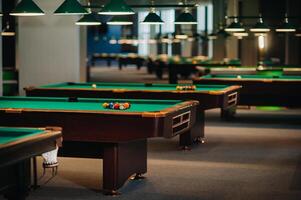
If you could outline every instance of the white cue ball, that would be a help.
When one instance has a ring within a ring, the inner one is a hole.
[[[92,84],[92,88],[96,88],[98,86],[96,84]]]

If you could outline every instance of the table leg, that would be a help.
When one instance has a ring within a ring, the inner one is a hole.
[[[25,200],[27,195],[28,195],[30,183],[30,159],[27,160],[23,161],[22,161],[12,166],[14,169],[14,175],[16,179],[14,180],[15,182],[14,187],[9,189],[9,192],[4,194],[4,197],[9,200]]]
[[[140,175],[147,172],[147,139],[142,139],[144,140],[139,140],[135,141],[120,143],[109,144],[104,147],[103,166],[103,190],[104,194],[111,195],[115,195],[119,194],[117,190],[133,175],[136,174]]]
[[[184,150],[189,150],[189,146],[190,146],[196,143],[198,144],[200,143],[204,143],[204,139],[205,135],[204,131],[205,127],[205,111],[198,107],[197,112],[195,125],[191,128],[191,130],[184,133],[180,135],[180,139],[179,144],[180,142],[180,147]]]
[[[119,70],[122,70],[123,63],[121,63],[123,62],[119,60],[118,64]]]
[[[38,182],[37,167],[37,160],[35,155],[32,159],[33,163],[32,170],[33,168],[33,189],[37,189],[38,187]]]
[[[221,112],[221,119],[226,120],[230,120],[234,118],[236,113],[236,106],[232,106],[232,107],[224,109],[222,107]]]
[[[170,65],[168,65],[168,73],[169,83],[172,84],[177,84],[178,82],[177,72],[174,68],[174,66]]]

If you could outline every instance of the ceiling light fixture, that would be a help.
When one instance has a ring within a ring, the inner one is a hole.
[[[237,0],[234,0],[233,4],[234,8],[233,7],[234,13],[234,20],[229,26],[225,28],[225,31],[230,32],[243,32],[245,31],[245,27],[244,29],[241,23],[240,23],[237,16],[238,16],[237,13],[237,8],[236,10],[237,4]],[[226,18],[227,20],[227,17]]]
[[[218,37],[217,33],[214,33],[214,32],[208,35],[208,37],[209,40],[214,40],[218,38]]]
[[[92,12],[91,8],[89,7],[87,10],[90,14],[85,15],[79,20],[75,23],[76,25],[89,26],[94,26],[101,25],[101,22],[97,20]],[[90,1],[88,1],[88,6],[90,6]]]
[[[285,18],[283,23],[280,27],[276,28],[276,32],[295,32],[296,30],[295,26],[293,24],[289,23],[288,18],[286,13]]]
[[[159,25],[164,24],[164,22],[161,18],[161,17],[156,14],[155,11],[150,11],[150,12],[145,18],[143,22],[141,22],[141,24],[154,25]]]
[[[94,26],[101,25],[101,22],[96,19],[93,13],[91,13],[87,15],[84,15],[81,19],[74,23],[77,25],[80,25],[85,26],[83,25],[90,26]]]
[[[244,32],[245,30],[245,28],[243,28],[240,22],[239,22],[237,17],[235,17],[233,22],[227,27],[226,26],[225,31],[230,32]]]
[[[155,9],[153,6],[154,6],[154,0],[151,0],[151,6],[149,14],[146,16],[143,22],[139,22],[142,24],[153,25],[159,25],[164,24],[164,22],[159,15],[156,14]]]
[[[225,38],[231,36],[228,32],[226,32],[224,27],[222,22],[221,24],[220,22],[219,27],[219,28],[217,32],[216,31],[217,36],[221,36]]]
[[[54,13],[54,15],[82,15],[89,14],[89,12],[76,0],[65,0],[56,10]]]
[[[110,0],[110,2],[106,4],[102,10],[98,12],[98,14],[103,15],[132,15],[136,13],[132,10],[132,8],[127,5],[124,0]]]
[[[10,14],[12,16],[41,16],[46,14],[37,6],[37,5],[33,0],[21,0],[13,10]]]
[[[9,24],[9,22],[7,22],[5,28],[2,30],[1,35],[4,36],[15,36],[15,31],[12,30]]]
[[[188,35],[182,32],[179,32],[175,34],[174,38],[182,40],[184,40],[188,39]]]
[[[193,25],[198,23],[197,22],[196,20],[189,11],[189,8],[187,7],[185,7],[184,12],[181,13],[177,18],[174,23],[175,24],[179,25],[182,24],[189,24]]]
[[[269,32],[270,30],[270,29],[263,21],[263,19],[260,13],[259,17],[259,21],[249,30],[252,32]]]

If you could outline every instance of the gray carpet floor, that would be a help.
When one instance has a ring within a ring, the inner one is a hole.
[[[194,146],[191,151],[178,151],[178,137],[169,140],[160,138],[148,139],[148,172],[145,179],[137,181],[129,180],[120,190],[122,195],[114,197],[101,195],[102,184],[102,160],[90,159],[59,158],[60,163],[58,175],[52,178],[50,171],[38,181],[42,187],[30,193],[28,200],[40,200],[69,199],[77,200],[112,199],[155,200],[160,199],[183,200],[221,200],[225,199],[234,200],[280,200],[301,199],[301,110],[292,110],[284,109],[277,111],[263,111],[254,108],[250,109],[239,109],[235,119],[231,121],[222,121],[219,117],[219,110],[211,110],[206,113],[206,143]],[[97,69],[93,76],[103,81],[109,79],[106,75]],[[123,81],[111,76],[110,81]],[[43,174],[39,167],[39,175]],[[146,75],[142,72],[132,72]],[[38,163],[41,167],[41,157]],[[129,77],[125,74],[125,80]]]
[[[59,174],[52,178],[50,170],[44,177],[39,180],[41,188],[30,193],[29,200],[74,199],[145,199],[149,200],[158,199],[217,199],[250,199],[254,200],[267,199],[294,199],[299,200],[301,196],[301,119],[300,112],[288,110],[273,112],[264,112],[253,109],[251,110],[239,110],[236,119],[231,122],[224,122],[219,119],[219,110],[207,111],[206,132],[206,144],[194,146],[191,151],[178,151],[178,137],[171,140],[157,138],[149,140],[148,150],[148,172],[145,179],[137,181],[129,180],[119,191],[123,194],[117,197],[103,196],[101,192],[102,172],[102,160],[88,159],[60,158]]]

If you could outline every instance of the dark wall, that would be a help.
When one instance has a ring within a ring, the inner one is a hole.
[[[300,54],[301,47],[300,46],[299,38],[294,36],[294,33],[277,33],[273,30],[269,35],[268,45],[268,49],[266,53],[267,58],[275,57],[280,59],[281,64],[296,65],[301,65]],[[265,18],[265,22],[273,28],[277,27],[283,22],[286,11],[289,16],[300,16],[301,1],[295,0],[286,0],[277,1],[271,0],[260,0],[260,10],[262,10],[263,17]],[[299,27],[300,27],[300,19],[295,18],[291,18],[288,20]]]
[[[2,53],[3,63],[3,67],[15,67],[16,53],[16,37],[2,37]],[[6,1],[2,1],[2,10],[4,14],[2,18],[2,31],[8,22],[13,31],[15,31],[15,17],[11,17],[8,13],[13,9],[15,5],[15,1],[13,0],[9,0],[11,1],[4,0]]]

